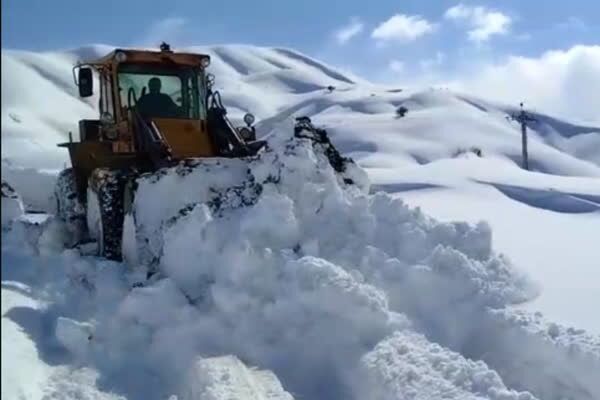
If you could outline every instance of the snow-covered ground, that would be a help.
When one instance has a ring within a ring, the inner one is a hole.
[[[194,48],[212,54],[212,72],[235,121],[247,110],[258,115],[258,130],[269,137],[270,150],[254,161],[201,162],[197,169],[175,169],[157,179],[142,179],[135,199],[137,232],[128,218],[128,265],[120,265],[63,248],[64,227],[51,216],[22,215],[21,200],[26,210],[53,212],[52,187],[57,171],[69,162],[65,150],[54,146],[76,130],[78,119],[92,117],[97,99],[81,101],[71,81],[71,64],[80,56],[101,55],[109,47],[93,46],[66,52],[36,53],[2,50],[2,176],[21,197],[3,187],[2,294],[2,398],[42,398],[255,399],[324,398],[415,399],[599,399],[597,373],[600,369],[600,251],[596,242],[600,228],[600,129],[572,124],[541,115],[529,138],[531,172],[520,168],[520,130],[505,118],[513,107],[441,89],[382,87],[342,73],[291,50],[238,46]],[[342,172],[333,170],[321,146],[308,139],[292,138],[291,117],[309,115],[318,127],[325,127],[337,149],[357,161]],[[162,271],[161,279],[142,288],[130,288],[151,264]],[[395,116],[400,105],[409,109],[405,117]],[[481,158],[468,149],[475,147],[481,151]]]

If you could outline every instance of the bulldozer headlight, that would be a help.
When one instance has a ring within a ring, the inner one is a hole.
[[[243,127],[238,130],[238,131],[243,140],[248,141],[249,141],[253,140],[254,136],[252,131],[249,128]]]
[[[208,57],[203,57],[200,62],[202,67],[205,68],[207,68],[210,64],[210,58]]]
[[[114,121],[113,117],[110,113],[106,112],[101,114],[100,121],[103,124],[112,124]]]
[[[126,61],[127,57],[125,53],[121,51],[119,51],[115,54],[115,58],[117,62],[122,62]]]
[[[209,73],[206,76],[206,83],[208,87],[212,87],[214,85],[215,81],[215,76],[213,74]]]
[[[118,133],[116,129],[110,129],[105,131],[105,137],[110,140],[114,140],[117,139],[118,135]]]
[[[255,120],[255,119],[254,115],[250,113],[246,113],[243,119],[245,123],[249,126],[253,124]]]

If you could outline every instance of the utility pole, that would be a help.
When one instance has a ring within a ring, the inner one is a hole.
[[[529,170],[528,156],[527,143],[527,122],[537,122],[537,119],[525,111],[523,107],[523,101],[520,104],[521,109],[519,113],[513,113],[510,117],[510,119],[519,122],[521,126],[522,140],[522,167],[527,170]]]

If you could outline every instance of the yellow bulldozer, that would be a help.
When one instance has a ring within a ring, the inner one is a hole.
[[[98,255],[114,260],[122,260],[121,245],[124,213],[129,201],[127,187],[140,174],[171,166],[191,158],[220,157],[232,158],[254,156],[264,147],[265,141],[256,140],[253,114],[245,114],[244,119],[246,126],[235,127],[228,118],[219,93],[213,90],[214,76],[206,71],[210,64],[209,55],[173,51],[168,44],[162,43],[159,50],[117,49],[98,59],[78,63],[73,69],[73,77],[81,98],[94,96],[94,82],[98,81],[99,119],[79,121],[79,141],[73,140],[73,135],[69,132],[69,141],[58,145],[68,149],[72,166],[60,172],[56,186],[57,216],[65,221],[70,231],[73,244],[93,240],[98,242]],[[100,214],[95,223],[91,223],[90,213]]]

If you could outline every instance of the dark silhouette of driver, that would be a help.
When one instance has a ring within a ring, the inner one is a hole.
[[[137,103],[137,107],[140,113],[144,117],[153,117],[164,118],[177,117],[180,113],[180,109],[170,96],[160,92],[161,88],[161,80],[157,77],[153,77],[148,82],[149,93],[147,93],[140,97]]]

